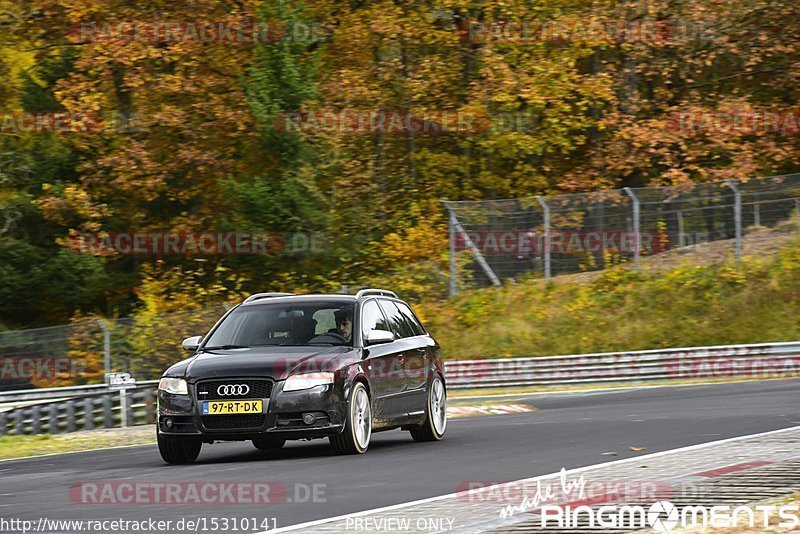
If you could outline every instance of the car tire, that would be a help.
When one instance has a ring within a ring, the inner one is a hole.
[[[284,445],[286,441],[285,439],[265,438],[261,438],[263,439],[251,440],[255,448],[264,451],[276,451],[281,449]]]
[[[425,421],[420,426],[410,429],[411,437],[418,442],[423,442],[440,441],[443,437],[446,429],[447,419],[447,406],[446,391],[442,380],[440,376],[436,375],[432,381],[428,391]]]
[[[348,412],[343,431],[339,434],[329,438],[332,447],[337,454],[363,454],[368,448],[372,430],[371,404],[368,392],[363,383],[357,382],[353,385],[348,406]]]
[[[166,463],[180,465],[190,464],[194,463],[199,455],[202,445],[202,440],[194,438],[182,438],[167,436],[157,433],[157,439],[158,447],[162,458]]]

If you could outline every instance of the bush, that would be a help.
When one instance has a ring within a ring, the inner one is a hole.
[[[537,279],[524,280],[516,285],[465,292],[446,304],[421,305],[428,327],[441,344],[446,356],[452,359],[571,354],[594,352],[638,350],[672,347],[765,342],[794,341],[800,338],[800,241],[794,241],[771,260],[746,257],[742,265],[731,261],[709,266],[683,265],[667,271],[634,271],[621,266],[610,269],[588,282],[565,282],[549,286]]]

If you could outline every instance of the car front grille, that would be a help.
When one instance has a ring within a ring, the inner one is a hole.
[[[202,423],[205,428],[209,430],[232,430],[255,429],[262,427],[265,421],[265,416],[262,414],[251,415],[224,415],[202,416]]]
[[[214,400],[257,399],[269,398],[272,390],[272,383],[270,380],[258,379],[232,379],[203,381],[197,384],[197,398],[199,401]],[[220,395],[217,388],[228,385],[226,386],[239,385],[246,385],[250,388],[246,394],[240,395]]]

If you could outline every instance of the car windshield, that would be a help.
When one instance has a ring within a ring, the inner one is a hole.
[[[203,350],[245,348],[259,346],[352,346],[353,303],[338,301],[315,301],[313,302],[297,302],[269,303],[241,306],[228,315],[203,346]]]

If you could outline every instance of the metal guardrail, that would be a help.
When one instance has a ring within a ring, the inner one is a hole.
[[[738,377],[744,378],[800,377],[800,342],[699,347],[559,356],[474,360],[447,362],[446,369],[448,389],[459,389],[613,383],[618,382],[653,382],[657,381]]]
[[[755,379],[800,377],[800,342],[700,347],[558,356],[450,361],[446,361],[446,378],[449,390],[487,388],[601,384],[723,378],[751,378]],[[87,429],[155,422],[155,380],[128,390],[125,396],[113,391],[95,391],[96,386],[65,388],[51,388],[49,392],[63,394],[68,391],[76,397],[22,407],[0,413],[0,435],[11,433],[20,434],[59,433]]]
[[[119,402],[122,398],[118,392],[90,393],[81,397],[23,407],[7,412],[0,412],[0,435],[11,434],[54,434],[74,432],[80,430],[92,430],[98,428],[110,428],[140,424],[155,423],[156,403],[156,390],[150,387],[127,390],[124,403]]]
[[[66,397],[83,395],[91,393],[103,393],[109,391],[107,384],[93,384],[91,385],[69,386],[60,387],[16,390],[6,391],[0,392],[0,404],[27,401],[53,399]],[[157,384],[159,380],[151,380],[147,381],[140,381],[136,384],[148,386]]]

